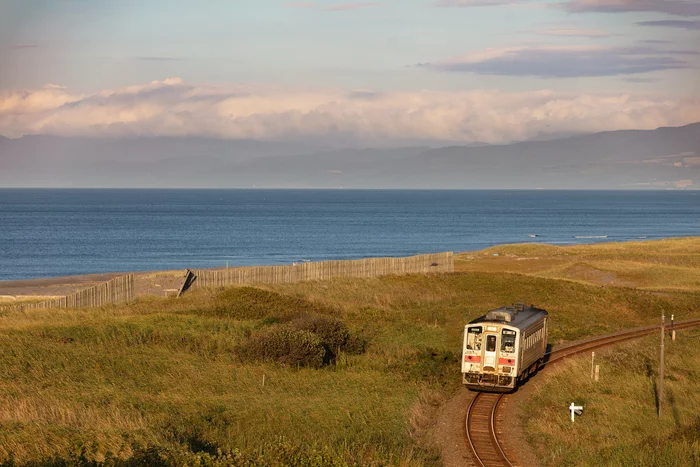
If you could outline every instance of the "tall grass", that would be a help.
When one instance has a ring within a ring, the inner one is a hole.
[[[484,271],[429,275],[391,276],[373,279],[349,279],[221,289],[197,290],[178,299],[143,297],[133,303],[90,310],[5,310],[0,316],[0,462],[28,463],[61,459],[76,463],[154,455],[168,464],[194,465],[206,456],[209,463],[238,459],[234,465],[282,465],[317,460],[356,465],[439,465],[439,454],[431,438],[430,410],[460,387],[458,360],[464,323],[494,307],[525,299],[548,310],[552,318],[552,340],[556,343],[657,321],[660,310],[690,317],[700,301],[700,291],[644,290],[627,287],[605,287],[567,280],[493,271],[487,267]],[[297,323],[309,323],[308,316],[328,316],[344,322],[350,334],[367,340],[366,353],[357,356],[341,351],[331,364],[318,369],[248,361],[237,357],[235,349],[268,330]]]
[[[531,443],[537,448],[544,465],[559,466],[685,466],[700,465],[700,415],[697,410],[700,405],[700,360],[696,357],[700,349],[700,339],[686,337],[698,333],[683,331],[676,342],[667,342],[665,387],[661,418],[657,418],[657,402],[659,338],[650,338],[610,350],[598,358],[602,376],[598,384],[590,381],[590,357],[581,357],[564,364],[545,377],[534,379],[529,383],[536,386],[536,393],[527,403],[522,421]],[[584,406],[583,415],[572,424],[567,408],[571,402]]]

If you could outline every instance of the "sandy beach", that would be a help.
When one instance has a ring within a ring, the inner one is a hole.
[[[110,280],[116,277],[128,274],[128,272],[115,272],[113,273],[106,273],[20,280],[6,281],[0,281],[0,304],[12,303],[21,301],[60,297]],[[152,295],[163,296],[179,288],[184,270],[171,270],[169,271],[158,271],[136,272],[134,278],[136,295]]]

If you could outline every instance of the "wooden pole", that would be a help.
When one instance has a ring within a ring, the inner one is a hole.
[[[662,414],[663,397],[664,375],[664,353],[665,323],[665,317],[664,312],[662,309],[661,326],[661,332],[660,355],[659,385],[658,404],[658,417],[660,418]]]

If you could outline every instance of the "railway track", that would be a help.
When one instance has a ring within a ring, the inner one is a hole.
[[[475,465],[479,467],[514,467],[514,463],[509,460],[499,439],[497,430],[499,409],[507,395],[503,394],[478,392],[468,407],[465,425],[467,440]],[[650,335],[659,331],[659,325],[653,325],[616,333],[591,339],[551,350],[545,354],[543,366],[547,366],[571,356],[602,347]],[[673,329],[680,330],[700,326],[700,318],[674,323]],[[670,323],[665,326],[668,331],[672,328]]]
[[[488,467],[513,466],[507,457],[498,439],[496,428],[496,419],[497,411],[505,394],[479,392],[469,405],[466,421],[467,438],[475,460],[479,467]]]

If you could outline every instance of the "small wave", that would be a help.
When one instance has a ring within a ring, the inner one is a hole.
[[[528,236],[532,238],[535,238],[539,236],[536,234],[529,234]]]
[[[607,234],[602,236],[574,236],[574,238],[581,239],[595,239],[608,238]]]

